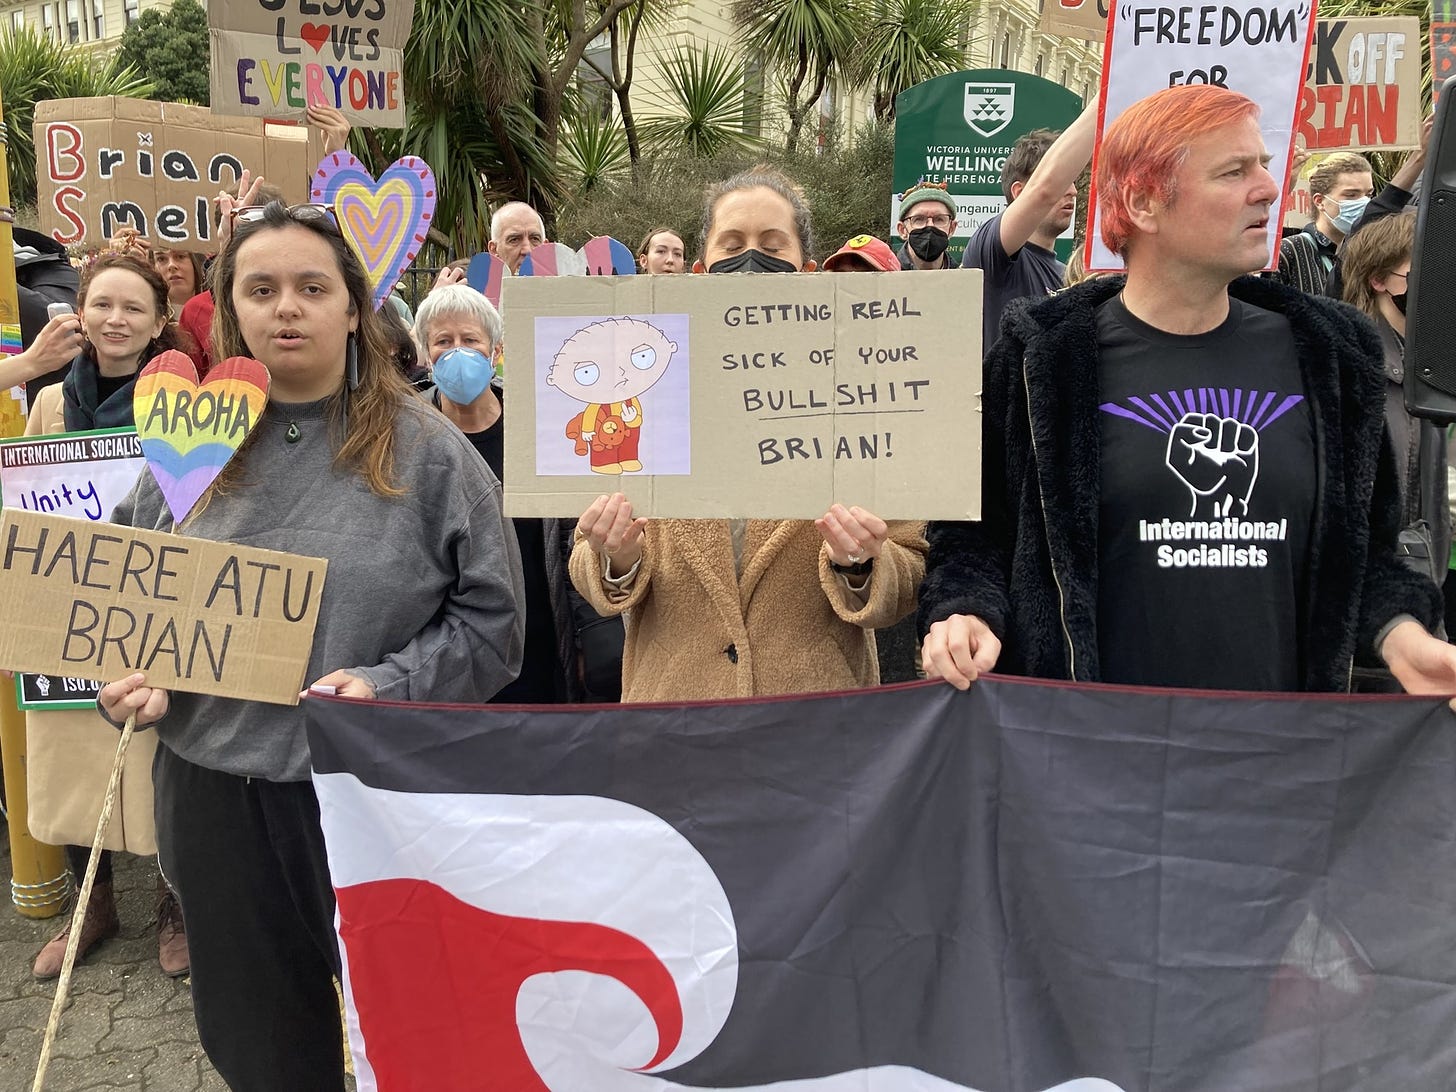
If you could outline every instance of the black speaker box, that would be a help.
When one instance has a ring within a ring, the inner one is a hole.
[[[1414,415],[1456,422],[1456,293],[1452,287],[1456,274],[1456,76],[1446,80],[1440,92],[1436,119],[1429,143],[1419,204],[1407,304],[1407,332],[1404,391],[1408,408]]]

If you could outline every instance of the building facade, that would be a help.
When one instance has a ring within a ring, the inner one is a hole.
[[[125,29],[138,19],[143,10],[170,7],[170,0],[26,0],[20,3],[0,3],[0,26],[16,29],[28,27],[40,30],[57,40],[103,48],[114,48]]]
[[[1005,68],[1031,73],[1058,83],[1085,100],[1097,93],[1101,63],[1101,45],[1069,37],[1042,34],[1036,30],[1044,0],[984,0],[965,27],[966,68]],[[722,47],[742,56],[731,17],[731,0],[686,0],[673,10],[670,27],[642,35],[636,49],[632,98],[634,113],[640,118],[670,111],[668,87],[662,75],[662,64],[680,48]],[[843,88],[831,82],[819,104],[819,140],[832,128],[847,136],[873,114],[870,88]],[[781,104],[774,102],[777,81],[758,58],[743,56],[745,81],[750,97],[762,101],[764,118],[782,119]],[[603,67],[610,67],[609,47],[603,38],[590,52]],[[583,65],[584,79],[591,80],[590,65]]]

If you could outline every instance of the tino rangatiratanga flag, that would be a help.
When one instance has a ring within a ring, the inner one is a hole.
[[[308,700],[309,737],[338,909],[351,1047],[361,1092],[660,1092],[717,1088],[785,1092],[1449,1092],[1456,1087],[1456,726],[1443,701],[1200,694],[989,679],[962,693],[941,684],[742,703],[518,710]]]

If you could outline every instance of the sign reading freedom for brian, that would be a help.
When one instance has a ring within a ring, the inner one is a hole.
[[[340,109],[353,125],[402,129],[405,121],[403,49],[411,28],[415,0],[216,0],[208,5],[211,50],[210,87],[212,107],[219,112],[276,117],[301,116],[310,103],[322,102]]]
[[[159,246],[202,251],[216,250],[212,203],[220,189],[235,186],[245,168],[280,188],[290,203],[306,200],[308,177],[322,150],[305,126],[218,116],[204,107],[114,97],[46,100],[35,104],[33,133],[37,159],[38,216],[42,230],[64,245],[101,245],[129,226]]]
[[[980,271],[506,279],[502,309],[511,316],[512,409],[505,426],[506,509],[510,515],[577,516],[602,493],[624,491],[640,515],[691,518],[816,518],[836,502],[861,505],[888,519],[977,519],[980,511],[981,425]]]
[[[293,705],[304,683],[327,567],[327,561],[220,542],[10,509],[0,519],[0,600],[5,614],[0,629],[0,668],[52,675],[114,680],[136,671],[145,672],[150,685],[182,691]]]
[[[1123,264],[1102,241],[1095,181],[1103,133],[1129,106],[1167,87],[1183,84],[1213,84],[1242,92],[1262,107],[1259,122],[1267,152],[1273,157],[1268,167],[1279,186],[1280,196],[1269,218],[1270,269],[1277,254],[1295,121],[1313,30],[1313,0],[1226,0],[1222,3],[1180,5],[1162,0],[1118,0],[1110,19],[1103,64],[1102,108],[1093,165],[1094,186],[1089,199],[1086,262],[1088,271],[1120,270]]]

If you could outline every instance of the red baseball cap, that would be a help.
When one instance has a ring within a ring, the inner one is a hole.
[[[879,271],[900,271],[902,266],[892,250],[885,242],[869,234],[861,234],[850,239],[836,252],[825,260],[821,268],[827,271],[834,271],[855,268],[850,258],[860,258]]]

